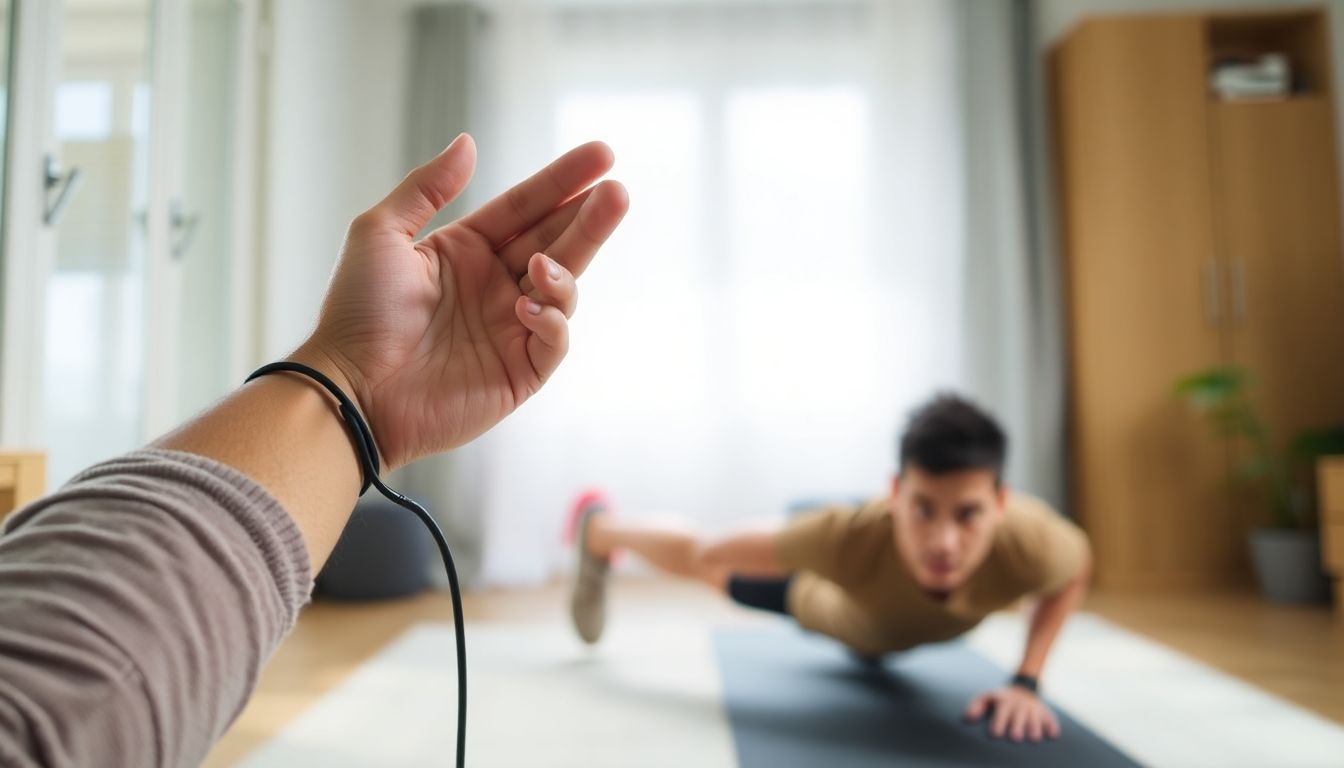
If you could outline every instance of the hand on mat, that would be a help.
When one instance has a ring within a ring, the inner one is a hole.
[[[536,393],[561,362],[568,349],[568,319],[576,308],[576,280],[625,214],[629,203],[623,186],[611,180],[592,186],[615,162],[610,149],[598,141],[573,149],[527,180],[473,212],[416,240],[416,235],[436,213],[461,193],[474,173],[475,143],[465,133],[434,159],[411,172],[385,199],[358,217],[351,224],[313,335],[290,357],[331,373],[363,409],[387,468],[460,445],[483,433]]]
[[[991,718],[989,729],[994,738],[1007,738],[1018,743],[1026,739],[1037,743],[1046,738],[1058,738],[1061,729],[1058,720],[1045,703],[1035,694],[1022,688],[1014,686],[989,692],[979,696],[966,708],[965,717],[972,722],[978,722],[987,716]]]

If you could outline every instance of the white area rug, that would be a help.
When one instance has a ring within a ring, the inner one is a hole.
[[[736,763],[731,733],[720,702],[719,679],[711,647],[711,634],[702,627],[683,624],[640,623],[613,627],[597,650],[584,649],[568,626],[506,625],[468,628],[468,764],[474,767],[573,766],[587,768],[732,768]],[[251,768],[380,766],[389,768],[453,765],[456,719],[454,639],[450,624],[425,624],[413,628],[352,674],[339,687],[242,764]]]
[[[1072,618],[1054,647],[1046,672],[1047,696],[1081,722],[1143,764],[1175,768],[1344,768],[1344,727],[1102,619],[1086,614]],[[1015,667],[1025,634],[1021,616],[994,616],[968,637],[973,648],[1003,668]]]
[[[680,623],[617,624],[596,650],[583,649],[566,626],[500,625],[469,629],[469,763],[473,766],[675,767],[726,768],[736,765],[731,730],[719,700],[719,680],[708,628]],[[1344,766],[1344,728],[1098,618],[1084,615],[1073,618],[1058,643],[1047,674],[1048,694],[1071,715],[1139,761],[1152,766],[1176,768],[1339,768]],[[360,668],[318,704],[243,763],[250,768],[305,766],[421,766],[452,765],[455,719],[455,691],[452,629],[447,624],[416,626]],[[999,616],[987,621],[968,638],[978,652],[1006,669],[1015,666],[1025,632],[1020,616]]]

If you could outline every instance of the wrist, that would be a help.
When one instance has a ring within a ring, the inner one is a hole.
[[[1010,679],[1009,683],[1010,687],[1018,688],[1034,694],[1038,693],[1039,689],[1039,681],[1037,676],[1022,672],[1018,672]]]
[[[349,397],[366,421],[371,410],[367,390],[357,368],[338,352],[314,336],[304,342],[283,360],[308,366],[324,374],[343,392]]]
[[[371,419],[371,404],[367,386],[357,367],[346,357],[314,335],[284,358],[282,362],[295,363],[308,367],[325,376],[350,401],[365,429],[367,438],[373,442],[374,464],[381,474],[395,467],[377,434]],[[325,389],[317,382],[308,383],[325,393]],[[347,423],[344,428],[348,431],[354,428]],[[343,422],[344,418],[336,412],[337,419]],[[325,394],[335,406],[332,395]]]
[[[268,491],[299,526],[316,573],[333,548],[360,493],[363,471],[359,453],[331,395],[316,383],[296,374],[258,376],[192,421],[155,442],[157,447],[196,454],[234,468]]]

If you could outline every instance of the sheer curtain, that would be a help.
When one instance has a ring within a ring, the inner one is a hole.
[[[1053,224],[1045,219],[1051,197],[1043,153],[1046,146],[1043,61],[1031,30],[1030,0],[964,1],[956,3],[962,119],[965,229],[965,337],[962,345],[966,389],[999,416],[1011,436],[1008,480],[1064,508],[1065,424],[1064,328],[1057,249],[1051,239]]]
[[[566,506],[577,490],[605,487],[629,517],[670,511],[713,530],[776,514],[798,497],[881,493],[894,464],[894,435],[910,405],[961,379],[962,255],[960,143],[953,7],[937,0],[893,2],[569,5],[508,3],[489,7],[477,43],[480,101],[472,108],[483,153],[476,190],[496,190],[564,148],[595,137],[609,142],[619,158],[612,175],[627,184],[633,204],[628,219],[583,279],[569,359],[543,392],[499,428],[451,458],[456,480],[472,482],[472,517],[482,522],[479,583],[524,583],[545,579],[565,560],[560,534]]]

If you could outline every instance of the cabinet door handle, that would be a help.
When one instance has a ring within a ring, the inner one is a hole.
[[[1221,299],[1220,295],[1217,263],[1212,259],[1205,263],[1203,271],[1204,277],[1206,316],[1208,324],[1215,327],[1219,325],[1221,320]]]
[[[1233,318],[1237,322],[1243,322],[1247,314],[1247,306],[1245,284],[1244,263],[1240,258],[1232,263],[1231,281],[1232,303]]]

